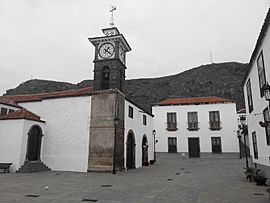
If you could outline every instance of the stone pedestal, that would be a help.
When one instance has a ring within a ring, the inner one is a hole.
[[[91,107],[91,113],[90,136],[89,152],[88,165],[88,171],[101,172],[111,172],[115,169],[116,171],[124,168],[124,109],[125,99],[123,93],[122,93],[116,89],[109,89],[95,92],[92,96]]]

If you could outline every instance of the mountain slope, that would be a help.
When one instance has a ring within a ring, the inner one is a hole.
[[[191,69],[175,75],[168,76],[157,78],[133,79],[126,81],[126,89],[125,87],[126,96],[138,103],[149,110],[151,104],[168,98],[185,97],[217,96],[230,99],[237,101],[237,108],[239,109],[244,107],[243,91],[242,82],[248,70],[248,65],[234,62],[227,63],[213,64],[206,65]],[[77,84],[42,80],[30,80],[21,84],[16,88],[7,90],[6,95],[29,94],[44,92],[60,91],[63,90],[80,88],[94,85],[92,80],[85,80]]]

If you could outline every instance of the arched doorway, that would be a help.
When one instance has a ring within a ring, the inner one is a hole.
[[[127,142],[126,145],[127,143],[126,158],[126,165],[127,169],[130,169],[135,168],[135,152],[136,154],[135,145],[136,147],[135,141],[135,137],[133,131],[129,131],[127,138]]]
[[[27,151],[26,160],[29,161],[36,161],[40,160],[41,141],[42,139],[42,131],[40,127],[36,125],[32,126],[28,133],[28,140]]]
[[[147,166],[149,165],[148,158],[148,144],[147,137],[148,136],[144,135],[142,141],[142,164],[143,166]]]

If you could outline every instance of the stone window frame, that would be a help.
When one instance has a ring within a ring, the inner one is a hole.
[[[129,106],[128,113],[128,117],[133,119],[134,115],[134,108],[131,106]]]
[[[145,115],[143,115],[143,125],[145,125],[146,127],[147,123],[147,116]]]

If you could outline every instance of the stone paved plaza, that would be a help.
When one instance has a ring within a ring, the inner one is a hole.
[[[233,156],[221,155],[217,155],[211,158],[191,159],[181,159],[179,154],[157,154],[157,164],[147,167],[122,172],[115,175],[111,174],[91,173],[57,172],[46,172],[27,174],[20,174],[12,173],[8,174],[0,173],[0,202],[4,203],[8,202],[12,203],[17,202],[23,203],[40,202],[53,202],[57,203],[66,202],[80,202],[117,203],[122,202],[135,203],[148,202],[157,203],[172,202],[195,203],[199,202],[204,203],[220,202],[237,203],[259,203],[270,202],[268,195],[265,191],[269,186],[257,186],[245,179],[243,172],[244,160],[240,160]]]

